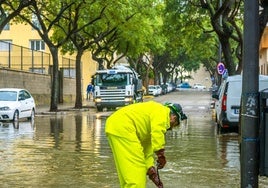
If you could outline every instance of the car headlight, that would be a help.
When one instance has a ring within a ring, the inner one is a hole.
[[[101,102],[101,98],[95,98],[95,101],[96,103]]]
[[[126,97],[125,100],[125,102],[132,102],[133,100],[133,98],[131,97]]]
[[[10,107],[6,106],[2,107],[0,107],[1,112],[2,111],[5,111],[10,110]]]

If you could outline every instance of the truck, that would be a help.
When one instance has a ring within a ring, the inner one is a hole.
[[[97,111],[103,111],[104,108],[109,109],[116,109],[116,108],[143,101],[143,92],[142,81],[139,74],[135,70],[129,66],[123,65],[116,65],[110,69],[100,70],[96,71],[93,77],[94,91],[94,100]]]

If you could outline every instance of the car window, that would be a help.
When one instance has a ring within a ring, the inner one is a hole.
[[[220,100],[225,92],[226,92],[225,89],[227,86],[225,85],[228,85],[228,81],[227,84],[225,80],[221,85],[219,91],[219,98]]]
[[[221,84],[217,92],[217,93],[219,96],[223,87],[223,84]]]
[[[230,91],[226,91],[229,93],[227,94],[233,97],[240,97],[241,95],[241,91],[242,83],[239,81],[234,81],[236,82],[231,82],[233,83],[229,84],[229,86],[228,90]]]
[[[19,92],[19,96],[18,100],[24,100],[25,99],[23,91],[21,91]]]
[[[26,91],[24,91],[24,95],[25,99],[27,99],[31,98],[31,95]]]
[[[15,91],[0,91],[0,101],[16,101],[17,99],[17,92]]]

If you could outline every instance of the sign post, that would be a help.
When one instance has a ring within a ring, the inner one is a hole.
[[[241,188],[247,187],[258,188],[259,160],[259,102],[259,91],[258,93],[259,85],[259,37],[260,33],[259,26],[259,1],[249,0],[244,0],[244,13],[243,54],[243,73],[241,103],[241,124],[240,130],[241,134],[241,158],[240,156],[241,164]]]

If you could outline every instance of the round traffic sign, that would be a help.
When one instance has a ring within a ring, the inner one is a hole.
[[[222,75],[225,71],[225,65],[224,64],[220,62],[219,64],[218,62],[217,69],[218,73]]]

